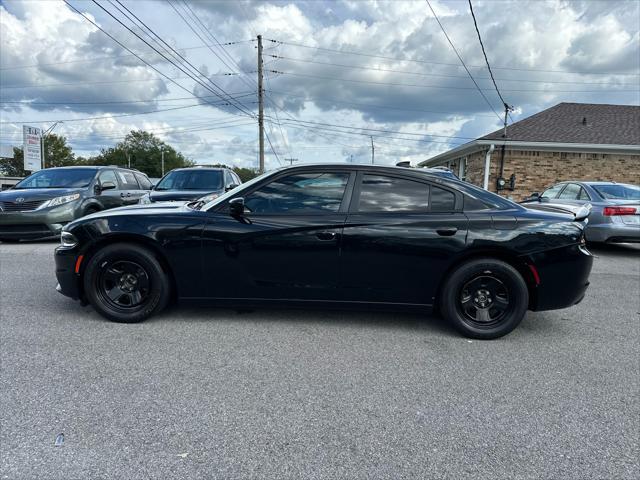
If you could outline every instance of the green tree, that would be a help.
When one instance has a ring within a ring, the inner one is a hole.
[[[130,157],[130,166],[145,173],[150,177],[161,177],[162,171],[162,152],[164,152],[164,169],[165,173],[174,168],[192,166],[193,162],[151,133],[144,131],[131,131],[124,139],[113,147],[102,149],[99,155],[90,159],[89,162],[94,165],[109,165],[128,166]]]
[[[13,147],[13,151],[14,155],[13,158],[0,158],[0,169],[4,174],[8,176],[23,177],[27,175],[27,172],[23,169],[24,165],[23,152],[22,148]]]
[[[238,175],[243,182],[246,182],[254,178],[259,175],[258,171],[254,169],[239,167],[233,167],[234,172]]]
[[[244,182],[250,180],[258,175],[259,173],[257,170],[248,168],[240,167],[231,167],[227,165],[223,164],[213,164],[212,167],[226,168],[234,171],[240,178]]]
[[[44,138],[44,164],[45,168],[68,166],[72,166],[80,164],[76,158],[71,147],[67,145],[65,137],[54,134],[47,134]]]

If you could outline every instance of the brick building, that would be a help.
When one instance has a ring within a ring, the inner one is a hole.
[[[502,129],[421,162],[419,166],[445,166],[451,169],[461,178],[479,186],[484,186],[486,177],[488,189],[519,201],[534,192],[540,192],[558,181],[571,180],[604,180],[640,184],[640,107],[624,105],[562,103],[508,126],[506,139]],[[498,186],[499,179],[505,185],[501,190]],[[488,174],[485,178],[485,167],[488,163]],[[504,145],[504,162],[501,156]],[[514,186],[510,188],[511,179]]]

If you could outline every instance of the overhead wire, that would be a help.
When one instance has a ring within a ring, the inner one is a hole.
[[[129,31],[181,71],[186,74],[191,76],[194,81],[213,93],[221,96],[221,98],[228,97],[227,99],[235,108],[253,118],[254,114],[246,109],[241,102],[234,103],[230,98],[226,91],[214,82],[178,52],[152,29],[118,0],[114,0],[120,5],[144,27],[153,37],[157,38],[160,43],[160,48],[172,54],[173,58],[176,58],[180,64],[176,64],[175,62],[170,60],[161,52],[130,28],[114,15],[106,9],[96,0],[92,0],[94,3]],[[114,4],[112,0],[108,1],[134,24],[140,28],[130,17]],[[198,79],[193,75],[198,75],[204,78],[213,88],[213,89]],[[187,72],[182,68],[186,64],[192,69],[191,73]]]

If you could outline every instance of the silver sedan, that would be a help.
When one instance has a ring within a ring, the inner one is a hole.
[[[640,243],[640,186],[611,182],[600,182],[568,181],[556,184],[546,190],[542,194],[534,193],[521,204],[526,207],[548,209],[559,208],[573,211],[587,204],[591,204],[591,212],[585,232],[587,241],[596,242],[625,243],[629,242]]]

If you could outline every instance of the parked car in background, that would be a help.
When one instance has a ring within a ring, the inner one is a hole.
[[[162,310],[170,298],[244,307],[260,305],[327,306],[349,308],[437,310],[466,336],[488,339],[505,335],[518,325],[528,310],[548,310],[569,307],[581,301],[588,286],[593,257],[584,247],[584,217],[530,210],[470,184],[419,169],[348,164],[287,167],[258,177],[205,204],[193,203],[142,205],[100,213],[66,225],[55,255],[58,290],[65,295],[88,302],[104,317],[121,322],[138,322]]]
[[[640,186],[610,182],[594,182],[568,181],[556,184],[546,190],[541,194],[535,193],[520,204],[530,208],[551,210],[556,209],[566,209],[573,210],[586,205],[591,205],[591,212],[585,232],[587,241],[591,242],[628,243],[640,242]]]
[[[92,166],[90,167],[69,167],[47,168],[34,173],[18,183],[12,189],[0,192],[0,241],[13,241],[45,238],[58,235],[64,225],[85,215],[111,208],[137,204],[139,200],[151,187],[151,183],[146,175],[136,170],[106,166]]]
[[[203,199],[205,203],[236,187],[242,183],[238,175],[230,169],[215,167],[186,167],[172,170],[159,180],[148,194],[142,197],[140,201],[141,204],[148,204],[156,202],[179,201],[190,201]]]

